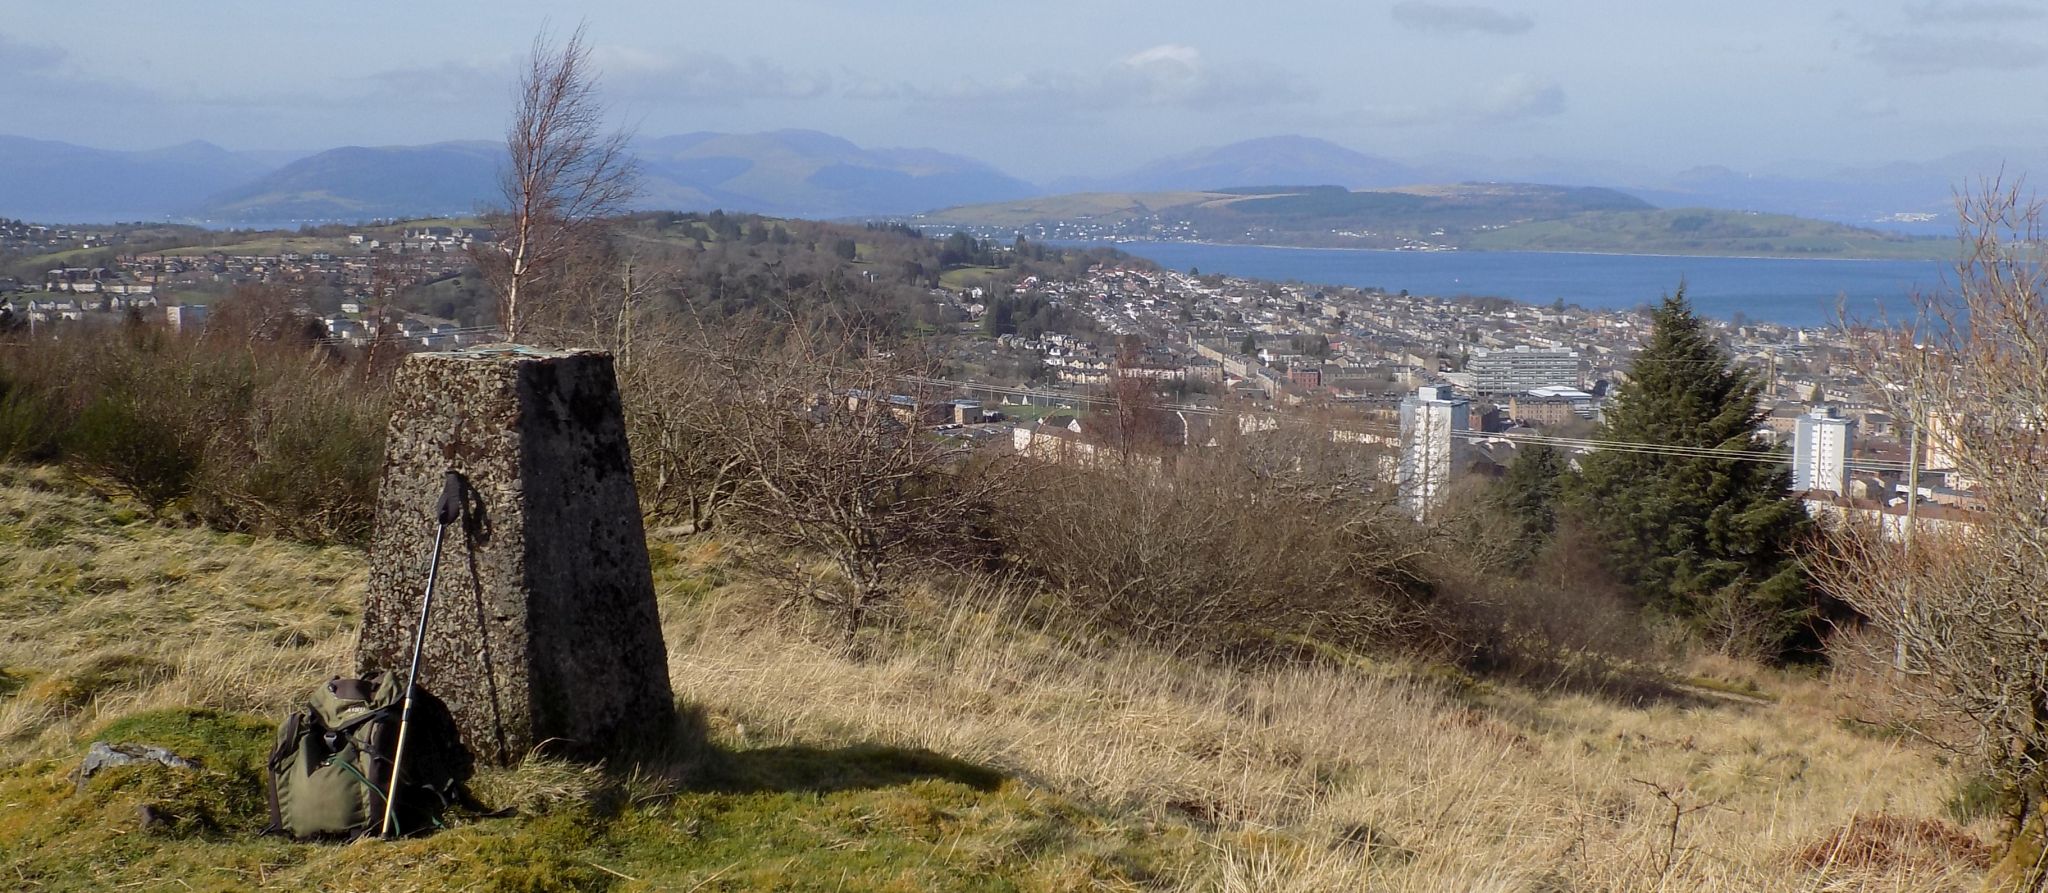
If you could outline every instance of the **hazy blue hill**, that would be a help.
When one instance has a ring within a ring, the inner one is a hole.
[[[200,141],[147,151],[123,151],[92,148],[54,141],[0,135],[0,216],[67,222],[96,222],[118,217],[160,217],[175,208],[197,202],[205,196],[263,174],[272,167],[260,159]]]
[[[1364,221],[1376,226],[1406,229],[1429,227],[1501,225],[1526,220],[1549,219],[1588,211],[1649,210],[1650,204],[1615,190],[1593,187],[1563,187],[1526,184],[1460,184],[1452,186],[1424,187],[1383,191],[1353,191],[1331,187],[1252,197],[1213,209],[1213,213],[1259,219],[1271,225],[1293,228],[1349,225]]]
[[[1936,260],[1950,258],[1956,246],[1949,240],[1910,237],[1797,216],[1693,207],[1670,209],[1597,211],[1472,233],[1465,240],[1465,247],[1489,250],[1600,252],[1609,253]]]
[[[1505,183],[1464,183],[1355,191],[1333,186],[1230,187],[1203,192],[1085,193],[946,209],[919,217],[923,223],[1027,229],[1046,226],[1103,237],[1318,247],[1387,248],[1425,246],[1499,250],[1856,258],[1941,258],[1953,245],[1800,217],[1703,208],[1662,210],[1626,192],[1598,187]]]
[[[1612,189],[1525,184],[1469,183],[1354,191],[1338,186],[1228,186],[1211,190],[1128,193],[1086,193],[950,208],[922,216],[930,222],[975,225],[1013,226],[1085,219],[1108,222],[1132,221],[1150,217],[1169,217],[1241,231],[1245,226],[1303,232],[1366,228],[1390,232],[1424,232],[1441,227],[1500,227],[1528,221],[1560,218],[1588,212],[1649,210],[1653,206],[1633,196]]]
[[[1029,184],[972,159],[927,149],[866,149],[844,139],[815,131],[784,130],[751,134],[698,133],[643,141],[634,148],[650,181],[660,180],[711,198],[721,207],[770,213],[824,217],[906,213],[942,206],[1007,200],[1031,195],[1037,191]],[[710,206],[664,206],[684,210]]]
[[[503,149],[495,143],[474,141],[411,146],[343,147],[316,152],[234,152],[201,141],[141,152],[98,149],[52,141],[0,135],[0,215],[61,223],[173,217],[246,224],[471,213],[496,201]],[[972,159],[928,149],[904,148],[867,149],[833,135],[812,131],[787,130],[753,134],[694,133],[639,140],[633,148],[643,167],[638,208],[684,210],[725,209],[797,216],[838,217],[910,213],[934,207],[1006,200],[1035,195],[1035,187]]]
[[[1316,183],[1358,188],[1389,187],[1422,181],[1415,168],[1387,159],[1362,153],[1322,139],[1292,135],[1285,135],[1248,140],[1161,159],[1124,174],[1112,177],[1071,179],[1054,184],[1056,191],[1125,191],[1132,192],[1209,190],[1249,183]]]
[[[1985,179],[2003,176],[2009,184],[2016,176],[2048,170],[2048,151],[2037,148],[1977,149],[1923,161],[1858,166],[1815,162],[1786,163],[1754,171],[1739,171],[1720,166],[1698,167],[1670,177],[1629,182],[1629,191],[1662,206],[1689,205],[1792,214],[1853,223],[1895,222],[1897,215],[1932,215],[1932,219],[1912,229],[1937,235],[1953,232],[1955,195],[1977,189]]]
[[[346,219],[473,213],[495,196],[502,146],[483,142],[454,142],[419,146],[347,147],[332,149],[299,160],[248,183],[221,192],[188,209],[193,216],[224,221],[268,221]]]

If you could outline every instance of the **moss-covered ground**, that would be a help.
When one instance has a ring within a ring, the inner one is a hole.
[[[786,739],[750,746],[709,736],[696,706],[684,704],[689,733],[671,756],[641,764],[586,768],[544,760],[482,771],[474,786],[482,798],[514,809],[513,816],[450,815],[446,831],[400,842],[306,843],[260,834],[269,821],[261,767],[285,708],[345,660],[352,634],[361,555],[141,522],[130,511],[71,492],[54,473],[12,471],[0,487],[0,717],[0,888],[27,891],[180,890],[699,890],[1048,891],[1145,887],[1198,860],[1198,844],[1185,829],[1119,819],[991,768],[918,749],[871,743],[811,744]],[[108,769],[79,785],[79,759],[92,741],[157,745],[197,762],[196,770],[145,764]],[[698,600],[725,583],[722,569],[662,561],[664,600]]]

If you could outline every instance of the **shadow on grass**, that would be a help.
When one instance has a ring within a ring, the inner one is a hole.
[[[923,780],[951,781],[984,792],[996,790],[1004,779],[1001,772],[925,750],[869,744],[830,749],[796,745],[724,752],[722,772],[700,780],[697,789],[726,793],[796,792],[827,793],[901,786]]]
[[[681,792],[740,794],[779,793],[826,794],[897,787],[928,780],[956,783],[978,791],[991,792],[1000,787],[1006,776],[997,770],[924,749],[865,743],[830,748],[799,744],[733,749],[712,742],[704,709],[680,704],[670,739],[614,764],[640,773],[671,777]]]
[[[1723,696],[1719,693],[1670,678],[1661,671],[1584,652],[1566,656],[1518,651],[1510,653],[1488,655],[1486,660],[1467,660],[1465,668],[1479,677],[1508,680],[1526,688],[1591,697],[1620,706],[1638,709],[1662,705],[1684,708],[1746,706],[1754,700]]]

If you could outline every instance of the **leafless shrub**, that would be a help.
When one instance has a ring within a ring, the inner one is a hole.
[[[1325,430],[1304,424],[1244,433],[1224,428],[1211,448],[1179,452],[1172,461],[1124,462],[1101,460],[1041,467],[1030,497],[1005,501],[1000,528],[1012,564],[1043,579],[1099,622],[1156,641],[1200,651],[1242,653],[1328,640],[1354,646],[1414,635],[1426,586],[1419,575],[1417,546],[1386,513],[1383,498],[1349,483],[1372,469],[1372,450],[1332,443]]]
[[[2039,890],[2048,875],[2048,688],[2048,511],[2048,313],[2048,293],[2044,293],[2042,204],[1996,182],[1960,202],[1963,254],[1951,290],[1923,298],[1917,316],[1905,330],[1869,333],[1863,345],[1862,366],[1883,385],[1899,418],[1913,419],[1932,446],[1948,454],[1985,504],[1982,523],[1940,532],[1916,527],[1911,551],[1877,530],[1844,524],[1825,540],[1815,562],[1819,584],[1869,618],[1898,641],[1908,683],[1927,696],[1926,713],[1960,719],[1965,734],[1943,736],[1944,744],[1976,754],[2013,793],[2008,829],[2012,844],[1993,879],[1998,889]]]
[[[912,383],[933,371],[908,357],[879,353],[850,338],[829,339],[812,332],[791,339],[786,349],[766,355],[731,345],[667,342],[644,345],[650,359],[635,365],[628,404],[642,474],[649,478],[648,500],[658,519],[681,522],[694,532],[718,524],[780,549],[784,556],[825,558],[830,574],[805,576],[795,562],[784,562],[795,594],[832,610],[849,645],[913,569],[967,568],[984,559],[991,545],[986,520],[997,496],[1016,490],[1008,453],[983,454],[931,431],[930,398]]]

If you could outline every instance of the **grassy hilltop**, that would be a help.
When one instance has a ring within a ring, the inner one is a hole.
[[[258,765],[281,717],[317,683],[352,666],[394,364],[390,351],[345,350],[312,338],[291,295],[241,288],[217,302],[202,336],[127,325],[9,343],[0,368],[0,888],[33,890],[1290,891],[1965,890],[1977,885],[1998,835],[1996,794],[1974,768],[1909,736],[1884,683],[1845,647],[1833,669],[1778,670],[1717,655],[1717,640],[1646,611],[1604,573],[1587,537],[1565,529],[1530,557],[1511,552],[1514,517],[1477,490],[1420,526],[1355,476],[1379,454],[1303,422],[1249,437],[1212,427],[1213,443],[1163,462],[1039,462],[1000,451],[943,455],[938,438],[872,436],[879,402],[792,427],[789,410],[837,389],[879,391],[922,369],[915,351],[820,353],[819,346],[969,337],[957,306],[930,293],[938,282],[1077,277],[1105,254],[919,238],[895,226],[848,227],[723,215],[641,215],[622,221],[615,238],[669,281],[618,368],[681,722],[649,756],[597,768],[538,758],[479,774],[476,793],[513,817],[454,816],[445,832],[397,843],[307,844],[254,836],[266,820]],[[791,539],[790,512],[835,512],[849,493],[866,532],[887,532],[898,552],[850,554],[831,541]],[[76,784],[84,748],[96,741],[159,745],[198,760],[200,769],[125,768]],[[616,305],[566,306],[553,334],[622,351]],[[869,612],[846,619],[860,571],[888,570]],[[919,480],[914,511],[891,485]]]
[[[739,540],[703,536],[652,543],[672,676],[687,722],[667,758],[595,769],[542,760],[481,774],[476,787],[487,803],[518,807],[517,818],[458,820],[448,831],[406,843],[304,844],[252,836],[264,820],[255,767],[279,717],[311,684],[348,665],[367,560],[362,552],[157,524],[53,471],[0,471],[0,870],[13,889],[632,890],[1962,890],[1976,881],[1988,826],[1951,824],[1961,778],[1931,752],[1854,720],[1860,708],[1827,680],[1701,657],[1686,664],[1693,682],[1628,696],[1531,688],[1409,662],[1334,654],[1318,663],[1268,666],[1217,664],[1036,623],[1000,590],[922,590],[868,658],[854,661],[828,645],[757,571],[773,560]],[[156,743],[200,759],[201,771],[117,769],[76,790],[70,774],[88,741]],[[144,804],[168,819],[142,828]]]

